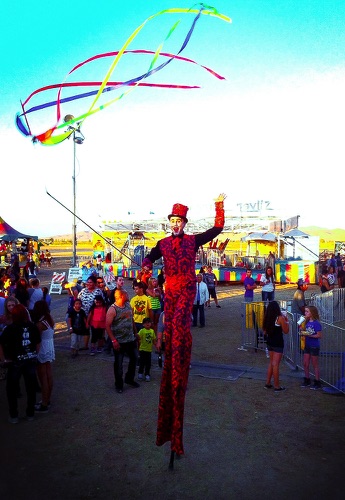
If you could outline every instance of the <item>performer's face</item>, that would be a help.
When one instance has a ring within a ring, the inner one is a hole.
[[[182,233],[184,228],[186,224],[184,220],[182,218],[178,217],[171,217],[170,220],[170,225],[173,235],[178,235]]]

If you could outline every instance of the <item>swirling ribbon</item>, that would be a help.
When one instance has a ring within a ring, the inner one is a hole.
[[[175,59],[200,66],[218,79],[225,79],[207,66],[200,65],[194,60],[179,55],[188,44],[194,30],[196,23],[202,14],[216,17],[227,22],[231,22],[230,18],[218,12],[215,8],[203,4],[199,4],[198,10],[194,9],[172,8],[161,11],[147,18],[128,38],[120,50],[96,55],[76,65],[67,75],[63,83],[50,85],[37,89],[28,96],[22,104],[22,113],[16,115],[16,124],[18,128],[24,135],[33,137],[33,141],[46,145],[54,145],[60,143],[71,135],[74,130],[73,124],[77,122],[79,128],[86,118],[108,107],[125,96],[139,86],[145,86],[161,88],[192,89],[199,88],[198,86],[168,84],[148,83],[142,81],[161,70]],[[175,22],[168,32],[166,38],[159,46],[155,52],[143,49],[135,50],[127,50],[128,47],[148,22],[162,14],[191,13],[197,14],[177,54],[162,52],[164,43],[168,40],[181,21]],[[146,73],[124,82],[118,81],[109,81],[119,61],[123,55],[128,53],[139,54],[154,54]],[[97,59],[116,56],[115,57],[102,82],[66,82],[67,78],[74,72],[86,64]],[[55,125],[43,133],[35,136],[31,134],[27,114],[52,106],[56,106],[56,121]],[[61,104],[90,96],[95,96],[91,105],[87,112],[66,122],[60,123],[61,117]],[[54,88],[58,89],[57,99],[25,110],[26,105],[34,95]],[[62,89],[68,87],[85,87],[88,86],[99,86],[98,90],[91,91],[64,98],[61,98]],[[102,94],[122,87],[127,89],[115,98],[97,107],[96,104]],[[160,56],[167,58],[167,60],[155,67],[156,62]],[[57,131],[67,127],[66,131],[57,135],[52,135]],[[22,118],[26,119],[26,125]]]

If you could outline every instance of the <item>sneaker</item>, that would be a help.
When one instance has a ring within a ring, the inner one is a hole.
[[[139,388],[140,386],[141,385],[134,381],[125,381],[126,384],[129,385],[134,388]]]
[[[311,390],[318,390],[322,388],[321,386],[321,382],[319,381],[314,381],[314,384],[311,386],[310,387]]]
[[[143,380],[143,374],[138,374],[138,380]]]
[[[8,419],[9,423],[14,424],[18,424],[19,422],[19,418],[17,417],[9,417]]]
[[[221,308],[221,306],[219,305],[215,306],[218,308]]]
[[[300,386],[302,388],[307,388],[311,386],[311,382],[310,378],[308,378],[304,377],[304,380]]]
[[[277,392],[285,391],[286,389],[287,388],[280,386],[282,387],[276,388],[274,388],[274,392],[276,393]]]
[[[49,411],[48,406],[42,405],[44,404],[38,404],[40,405],[35,405],[35,412],[41,413],[45,413]]]
[[[273,387],[272,384],[265,384],[264,388],[267,389],[271,389]]]
[[[148,382],[151,380],[150,376],[148,375],[145,376],[145,381]]]
[[[26,419],[29,423],[30,422],[34,420],[34,416],[30,416],[32,415],[28,416],[27,415]]]
[[[120,394],[122,394],[123,393],[123,389],[119,388],[116,388],[116,392]]]
[[[90,356],[94,356],[96,352],[95,348],[91,348]]]
[[[41,402],[35,404],[34,409],[35,407],[35,410],[39,408],[42,404],[42,401],[39,401]],[[51,404],[50,400],[47,405],[48,408],[50,408]]]

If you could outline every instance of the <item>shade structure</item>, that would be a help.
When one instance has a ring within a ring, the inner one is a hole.
[[[2,240],[6,242],[11,242],[16,240],[20,238],[24,238],[38,241],[38,236],[35,236],[22,233],[18,231],[11,226],[1,217],[0,218],[0,240]]]
[[[275,234],[267,232],[267,233],[254,232],[247,235],[240,240],[244,242],[257,241],[276,242],[277,238]]]
[[[297,228],[293,228],[295,229],[292,229],[283,234],[283,237],[300,238],[309,238],[309,235],[306,233],[302,231]]]

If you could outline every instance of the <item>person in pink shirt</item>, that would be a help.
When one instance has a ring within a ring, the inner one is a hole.
[[[97,295],[94,300],[89,312],[87,320],[87,328],[91,327],[91,348],[90,355],[94,356],[97,352],[101,352],[104,344],[105,329],[106,323],[106,318],[107,308],[104,300],[102,296]]]

